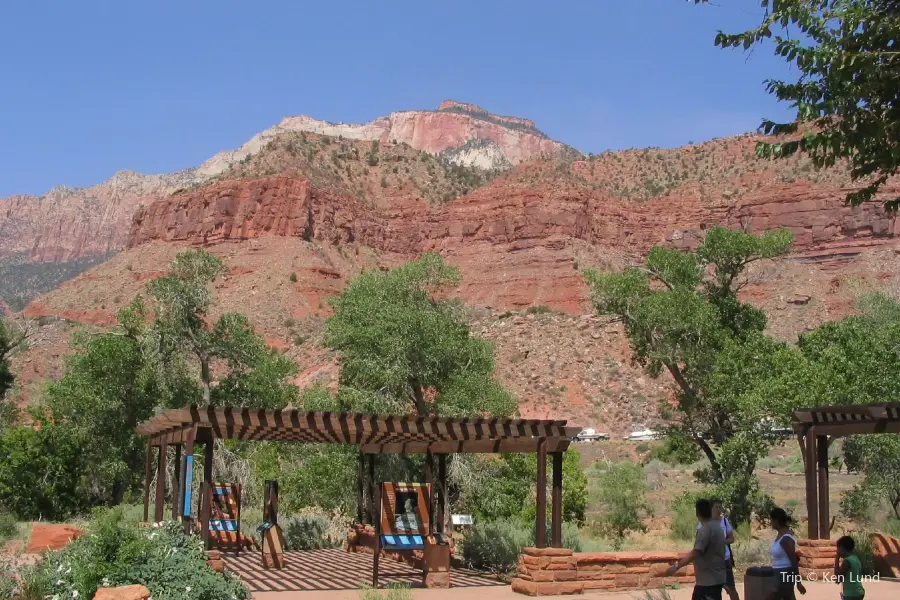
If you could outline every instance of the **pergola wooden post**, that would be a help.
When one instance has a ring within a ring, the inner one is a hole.
[[[881,433],[900,433],[900,402],[879,404],[814,407],[795,411],[792,416],[793,429],[797,434],[804,460],[809,539],[830,539],[830,501],[828,462],[828,448],[830,441],[837,437]]]
[[[159,446],[156,479],[156,492],[155,501],[154,522],[158,523],[164,520],[165,481],[166,477],[166,455],[167,446],[164,444]]]
[[[537,512],[536,519],[536,547],[541,548],[546,548],[546,513],[547,509],[546,496],[547,478],[546,480],[547,446],[545,439],[540,439],[538,443],[537,462],[537,471],[536,508]]]
[[[444,534],[446,525],[447,483],[446,460],[446,454],[438,454],[438,479],[436,492],[437,500],[437,515],[438,533]]]
[[[181,488],[182,470],[181,466],[182,448],[182,444],[173,445],[175,450],[172,479],[172,490],[171,494],[172,500],[172,518],[177,521],[179,517],[181,494],[180,492]]]
[[[367,515],[365,515],[366,511],[364,510],[365,502],[364,496],[365,476],[365,455],[358,453],[357,468],[357,521],[362,524],[367,522]]]
[[[148,443],[147,447],[145,465],[144,498],[144,503],[143,520],[145,523],[149,522],[149,507],[150,487],[152,475],[152,462],[153,444],[151,439]]]
[[[551,547],[558,548],[562,548],[562,499],[563,463],[563,452],[555,452],[552,456],[553,463],[552,478],[552,496],[551,519]]]
[[[212,501],[213,457],[213,439],[209,438],[206,442],[204,449],[204,476],[201,495],[200,516],[201,538],[206,548],[210,549],[211,537],[209,528],[211,517]]]

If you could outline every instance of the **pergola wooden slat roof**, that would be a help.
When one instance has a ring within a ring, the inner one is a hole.
[[[815,427],[816,435],[825,435],[834,437],[858,434],[887,433],[900,433],[900,403],[882,403],[884,404],[831,406],[803,409],[793,412],[792,423],[795,432],[801,435],[805,434],[811,427]]]
[[[582,428],[568,427],[565,420],[423,417],[409,415],[393,416],[357,413],[307,412],[297,409],[270,410],[192,405],[182,409],[167,409],[138,425],[134,430],[140,435],[150,436],[152,446],[184,443],[195,429],[198,436],[251,441],[277,441],[350,444],[359,446],[363,453],[377,454],[394,453],[468,453],[537,452],[540,440],[545,440],[547,452],[564,451]]]

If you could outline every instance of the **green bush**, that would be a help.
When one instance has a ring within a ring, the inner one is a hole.
[[[641,466],[634,463],[624,462],[612,465],[599,475],[597,488],[595,495],[602,511],[601,516],[593,523],[596,531],[611,540],[616,550],[620,550],[631,531],[647,532],[647,529],[643,522],[645,518],[653,514],[652,506],[646,501],[647,479]]]
[[[695,539],[698,522],[696,515],[695,502],[704,495],[700,493],[685,492],[675,498],[669,507],[674,513],[670,529],[670,536],[674,539],[682,541],[691,541]]]
[[[520,521],[512,519],[476,523],[464,539],[462,545],[462,556],[467,565],[473,568],[498,573],[507,573],[516,568],[519,556],[522,552],[523,548],[530,544],[533,536],[526,527]]]
[[[12,538],[17,534],[18,528],[16,519],[11,515],[7,513],[0,513],[0,544]]]
[[[207,564],[201,541],[197,536],[187,536],[177,522],[168,522],[159,527],[145,528],[126,522],[120,509],[96,511],[84,535],[61,551],[48,554],[35,578],[43,588],[41,596],[57,596],[61,598],[92,598],[98,587],[144,584],[154,597],[169,600],[242,600],[249,597],[248,591],[234,578],[216,573]]]
[[[329,537],[330,522],[326,517],[318,515],[300,515],[288,519],[283,527],[286,546],[286,550],[293,551],[313,550],[317,549],[332,548],[339,546],[340,542]]]

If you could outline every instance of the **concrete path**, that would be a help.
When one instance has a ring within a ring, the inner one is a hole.
[[[509,586],[479,587],[457,588],[446,590],[430,589],[413,589],[412,594],[413,600],[524,600],[528,597],[512,592]],[[252,595],[255,600],[360,600],[360,592],[355,590],[341,590],[337,591],[257,592]],[[900,596],[900,582],[881,581],[866,584],[866,600],[898,600]],[[807,585],[807,594],[797,598],[812,600],[840,600],[839,586],[832,584],[817,583]],[[580,596],[560,596],[555,598],[581,598],[593,600],[645,600],[644,592],[620,592],[618,593],[591,593]],[[670,591],[671,600],[690,600],[692,589],[689,585],[684,588]]]

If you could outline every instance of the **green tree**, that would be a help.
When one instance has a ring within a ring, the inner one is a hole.
[[[653,514],[652,506],[646,501],[647,483],[643,469],[638,465],[627,461],[609,466],[598,478],[597,489],[594,493],[595,499],[599,503],[602,514],[594,524],[600,533],[611,540],[615,549],[621,549],[630,532],[647,532],[644,520]]]
[[[65,428],[80,446],[83,457],[91,467],[82,474],[85,492],[93,504],[113,504],[121,502],[128,491],[139,485],[146,447],[133,430],[138,423],[152,416],[156,407],[197,401],[200,392],[183,359],[177,354],[162,354],[152,327],[148,322],[143,299],[139,297],[118,313],[118,327],[101,334],[77,332],[71,341],[75,352],[66,359],[66,370],[62,378],[48,386],[41,412],[48,426]]]
[[[12,355],[23,347],[28,339],[25,331],[19,329],[5,320],[0,319],[0,432],[13,422],[17,411],[15,403],[6,396],[14,385],[15,377],[11,369],[10,360]]]
[[[877,507],[884,499],[889,503],[895,518],[900,519],[900,435],[894,434],[852,436],[845,441],[844,454],[848,469],[860,472],[864,479],[845,495],[842,502],[842,510],[851,517],[860,516],[850,507]]]
[[[796,119],[790,123],[763,122],[761,128],[765,133],[786,136],[781,140],[759,143],[756,154],[763,157],[778,158],[800,153],[808,155],[817,167],[830,167],[843,160],[850,162],[852,179],[861,181],[864,187],[849,194],[846,199],[853,205],[869,200],[900,167],[896,141],[900,135],[900,110],[897,92],[900,87],[900,55],[895,44],[900,32],[900,12],[894,0],[762,0],[763,16],[758,26],[737,34],[717,33],[715,44],[723,48],[751,49],[768,41],[772,41],[775,53],[793,66],[800,75],[796,81],[768,80],[765,87],[780,101],[789,102],[796,110]],[[885,205],[892,210],[900,205],[900,198],[893,197]]]
[[[748,519],[754,502],[760,501],[758,483],[753,473],[756,462],[775,439],[773,429],[787,420],[806,364],[797,350],[763,335],[767,320],[763,312],[738,300],[737,294],[745,283],[744,270],[754,261],[782,256],[792,243],[791,233],[783,230],[769,232],[759,237],[714,226],[694,253],[656,247],[649,252],[644,266],[627,268],[623,273],[601,274],[591,271],[585,272],[598,313],[616,315],[623,323],[636,360],[654,378],[666,370],[676,385],[677,417],[667,428],[667,436],[695,444],[707,459],[709,467],[697,473],[700,482],[716,484],[736,523]]]
[[[816,395],[808,401],[808,405],[839,405],[896,402],[900,397],[900,350],[897,345],[900,334],[900,303],[884,295],[877,294],[863,297],[859,304],[860,313],[836,322],[826,323],[800,338],[798,346],[814,367],[816,379],[822,383],[815,387]],[[900,439],[896,434],[852,436],[846,439],[843,447],[844,461],[849,469],[862,473],[863,481],[843,497],[842,510],[846,515],[855,518],[865,518],[884,500],[888,501],[895,515],[900,518]]]
[[[246,317],[234,313],[224,314],[214,321],[211,316],[212,297],[208,286],[228,270],[220,259],[202,249],[180,253],[169,267],[168,275],[149,282],[148,291],[155,301],[154,335],[163,353],[185,352],[198,364],[203,403],[266,408],[280,408],[296,400],[297,388],[286,380],[297,373],[296,365],[287,358],[268,348],[263,337],[254,331]],[[214,366],[219,362],[227,372],[217,383],[214,379]],[[179,398],[174,401],[183,406],[187,399]]]
[[[413,410],[420,415],[468,416],[486,414],[505,417],[516,411],[516,401],[493,379],[494,351],[490,342],[471,335],[462,305],[456,301],[437,298],[437,294],[460,282],[457,268],[445,264],[438,254],[425,254],[420,259],[386,272],[378,271],[367,272],[352,280],[344,293],[331,301],[335,313],[326,322],[325,345],[341,352],[340,384],[362,395],[378,397],[381,407],[391,412],[404,413]],[[344,401],[352,395],[340,395]]]

